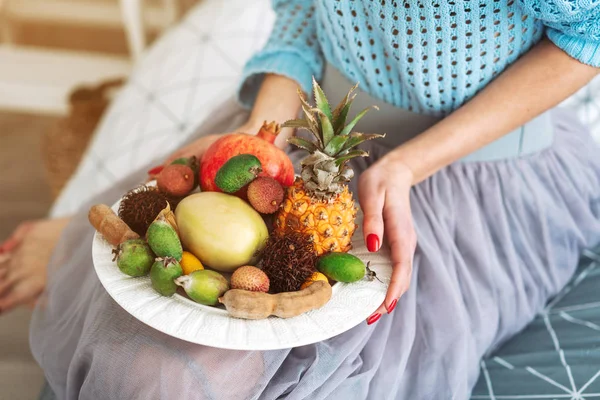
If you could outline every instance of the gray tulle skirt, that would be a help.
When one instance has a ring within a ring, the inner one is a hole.
[[[285,350],[258,352],[220,350],[187,343],[160,333],[134,319],[109,297],[94,274],[91,257],[92,229],[86,220],[87,203],[66,230],[50,264],[50,282],[42,301],[36,310],[31,331],[31,349],[59,399],[377,399],[467,399],[478,376],[480,359],[524,327],[567,282],[574,271],[582,249],[600,243],[600,151],[584,129],[572,116],[556,110],[553,115],[556,137],[552,147],[535,154],[502,161],[452,164],[412,189],[411,200],[418,240],[411,288],[401,299],[393,314],[368,327],[365,322],[340,335],[320,343]],[[213,118],[214,125],[201,127],[201,133],[226,131],[240,125],[246,114],[232,104]],[[92,201],[111,204],[128,188],[143,180],[142,170]],[[385,147],[370,144],[371,163],[388,151]],[[358,172],[369,166],[364,159],[354,163]]]

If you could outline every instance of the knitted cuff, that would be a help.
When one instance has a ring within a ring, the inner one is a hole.
[[[558,30],[551,28],[547,28],[546,33],[548,37],[555,45],[563,50],[572,57],[585,64],[595,67],[600,67],[600,41],[581,38],[568,35]]]
[[[312,90],[312,77],[314,73],[316,79],[320,79],[320,75],[323,71],[314,71],[304,59],[300,55],[290,52],[270,52],[268,53],[261,53],[251,58],[245,66],[243,71],[241,83],[238,89],[238,101],[246,108],[251,108],[254,104],[256,97],[265,74],[270,73],[285,76],[297,82],[302,90],[309,95]]]

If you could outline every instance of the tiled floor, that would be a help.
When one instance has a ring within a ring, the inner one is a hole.
[[[47,187],[39,154],[41,137],[55,122],[57,118],[49,117],[9,113],[0,111],[0,231],[0,241],[4,240],[21,220],[44,217],[52,201]],[[0,316],[0,400],[27,400],[36,399],[43,381],[43,374],[30,354],[28,338],[29,321],[31,312],[28,308],[19,310]]]

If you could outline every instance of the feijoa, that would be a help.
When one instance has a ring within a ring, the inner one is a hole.
[[[177,286],[174,281],[177,278],[183,275],[183,271],[179,263],[174,258],[168,257],[163,258],[157,258],[151,268],[150,272],[151,284],[154,289],[160,294],[167,297],[171,296],[176,292]]]
[[[257,157],[251,154],[240,154],[229,159],[218,171],[215,177],[215,183],[219,189],[226,193],[235,193],[254,180],[262,170],[261,162]]]
[[[149,245],[153,252],[159,257],[171,257],[179,261],[181,260],[183,252],[182,245],[177,233],[174,229],[163,216],[159,216],[149,227],[146,234],[146,238]]]
[[[365,276],[366,268],[364,263],[357,257],[348,253],[343,253],[335,252],[323,255],[318,259],[316,267],[322,273],[329,278],[336,281],[349,283],[357,281],[361,279]]]
[[[196,302],[206,305],[214,305],[218,304],[218,298],[224,294],[229,289],[229,285],[226,279],[222,275],[215,271],[209,270],[199,270],[193,272],[190,274],[179,277],[175,280],[175,284],[183,287],[187,295]]]
[[[113,252],[116,256],[117,265],[122,272],[133,277],[140,277],[148,274],[154,262],[155,256],[147,243],[142,239],[132,239],[121,243]]]

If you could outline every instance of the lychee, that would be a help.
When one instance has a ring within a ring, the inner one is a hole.
[[[195,175],[192,169],[188,165],[173,164],[164,168],[157,178],[157,185],[160,191],[173,196],[181,197],[186,195],[193,190],[195,181]]]
[[[264,214],[271,214],[276,212],[279,208],[284,198],[284,190],[280,183],[270,177],[259,177],[251,182],[248,187],[248,200],[255,210]]]
[[[267,275],[259,268],[252,266],[244,266],[235,270],[232,275],[230,281],[230,285],[232,289],[239,289],[258,292],[268,292],[270,283]]]

